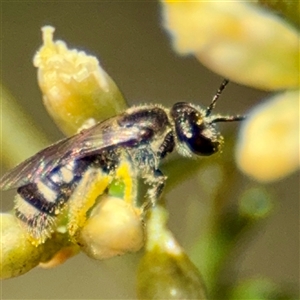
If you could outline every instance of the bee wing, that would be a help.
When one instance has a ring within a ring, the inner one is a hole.
[[[73,136],[62,140],[42,150],[33,156],[29,158],[4,175],[0,180],[0,189],[5,190],[20,187],[44,177],[56,167],[63,165],[72,160],[95,154],[103,149],[115,146],[121,146],[122,144],[131,145],[138,143],[143,139],[145,132],[138,127],[123,127],[119,126],[115,118],[112,118],[96,125]]]

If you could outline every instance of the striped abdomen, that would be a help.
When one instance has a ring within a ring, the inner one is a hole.
[[[77,183],[81,180],[83,174],[91,163],[89,160],[74,160],[65,165],[54,169],[48,175],[36,182],[31,183],[18,189],[18,193],[15,200],[15,209],[16,215],[24,224],[35,244],[39,244],[44,242],[46,238],[50,236],[56,223],[56,218],[60,213],[65,204],[76,187]]]

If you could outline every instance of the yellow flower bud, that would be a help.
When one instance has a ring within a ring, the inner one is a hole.
[[[136,209],[131,205],[120,198],[105,195],[99,199],[101,199],[99,203],[93,208],[85,224],[76,239],[83,251],[91,257],[97,259],[104,259],[130,252],[137,252],[144,244],[144,233],[142,221],[139,211],[139,209]]]
[[[32,245],[27,238],[26,233],[20,225],[18,219],[14,215],[7,213],[1,215],[1,249],[0,253],[1,273],[1,279],[9,278],[21,275],[38,265],[41,255],[40,249]]]
[[[247,174],[258,180],[267,182],[277,180],[299,169],[300,162],[299,143],[300,138],[299,133],[299,90],[282,93],[272,97],[270,100],[255,107],[249,114],[248,118],[242,125],[236,153],[236,157],[239,167]]]
[[[139,299],[207,299],[204,285],[200,273],[189,259],[175,239],[170,231],[166,228],[167,214],[165,209],[161,206],[157,206],[152,209],[146,226],[147,232],[146,252],[139,265],[137,291]]]
[[[108,118],[119,113],[126,108],[126,103],[123,97],[115,83],[101,67],[97,58],[86,54],[85,52],[74,49],[68,49],[66,45],[63,41],[53,41],[53,37],[54,27],[46,26],[42,28],[44,44],[36,54],[34,58],[34,64],[38,69],[38,82],[43,94],[43,98],[46,109],[57,125],[66,135],[70,135],[74,134],[79,130],[94,124],[97,122]]]
[[[61,249],[70,245],[66,235],[55,233],[52,239],[47,240],[46,243],[38,246],[33,245],[28,238],[28,234],[24,227],[20,225],[19,221],[14,214],[8,213],[1,213],[1,224],[0,265],[0,272],[1,276],[0,279],[5,279],[21,275],[29,271],[41,262],[49,261]]]

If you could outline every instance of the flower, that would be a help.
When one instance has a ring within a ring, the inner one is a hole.
[[[170,230],[166,226],[168,215],[166,209],[160,205],[156,205],[150,212],[146,228],[147,236],[145,250],[146,251],[139,265],[138,274],[137,293],[139,299],[207,299],[205,287],[201,276],[198,270],[190,260],[174,237]]]
[[[119,113],[126,108],[127,105],[121,93],[115,83],[101,67],[96,57],[88,55],[85,52],[74,49],[68,49],[66,43],[62,41],[53,41],[54,28],[50,26],[46,26],[42,28],[44,44],[37,52],[33,60],[34,66],[38,68],[38,82],[42,92],[45,106],[48,112],[61,130],[67,135],[71,135],[100,121],[108,118]]]
[[[192,2],[188,1],[163,1],[163,8],[164,26],[171,35],[173,47],[180,54],[194,54],[200,62],[217,73],[233,81],[256,88],[271,91],[280,91],[262,105],[254,108],[250,111],[241,131],[236,152],[237,163],[242,171],[260,181],[270,181],[277,180],[293,172],[299,168],[299,49],[299,34],[293,26],[273,13],[254,3],[239,2],[201,1]]]

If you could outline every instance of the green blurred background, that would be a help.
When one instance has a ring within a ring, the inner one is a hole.
[[[32,57],[42,43],[40,27],[50,24],[56,28],[54,39],[61,39],[67,42],[68,46],[83,50],[97,56],[105,69],[118,85],[130,105],[142,103],[159,103],[168,106],[178,101],[190,101],[207,106],[222,79],[203,67],[192,57],[180,57],[173,52],[170,46],[169,38],[162,28],[159,4],[155,1],[143,2],[116,2],[32,1],[12,2],[1,2],[1,79],[4,85],[12,94],[31,117],[33,122],[46,133],[50,141],[54,142],[63,137],[44,109],[36,78],[36,70],[32,64]],[[44,270],[37,268],[20,277],[1,282],[1,299],[126,299],[135,298],[135,272],[141,253],[137,253],[100,262],[94,261],[82,254],[75,257],[63,265],[51,270]],[[253,276],[258,274],[270,277],[276,282],[298,285],[299,278],[299,173],[267,187],[276,195],[275,212],[246,243],[242,242],[237,246],[243,250],[234,255],[234,269],[239,277]],[[167,203],[170,213],[170,227],[182,245],[188,252],[201,232],[207,203],[201,201],[201,190],[196,176],[177,187],[167,195]],[[230,84],[217,107],[217,112],[232,114],[244,113],[267,94],[236,85]],[[2,212],[12,208],[14,191],[1,193]],[[221,125],[222,132],[232,131],[237,135],[237,124]],[[241,174],[239,178],[240,182],[240,189],[247,189],[248,180]],[[187,195],[187,191],[194,191],[200,198]],[[2,163],[2,172],[6,171],[5,163]]]

